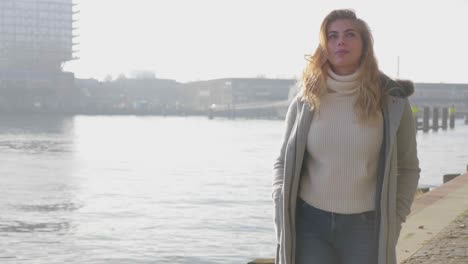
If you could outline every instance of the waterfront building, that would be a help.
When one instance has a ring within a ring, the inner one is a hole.
[[[62,67],[68,61],[76,59],[74,49],[75,45],[73,33],[75,29],[73,17],[77,12],[74,8],[73,0],[0,0],[0,108],[4,110],[22,110],[26,111],[37,110],[54,110],[70,104],[69,100],[73,97],[74,77],[73,73],[63,72]]]
[[[292,79],[278,79],[256,78],[225,78],[202,81],[190,82],[183,85],[185,98],[184,99],[186,105],[190,108],[199,111],[206,111],[212,106],[230,107],[234,108],[248,104],[259,104],[269,102],[283,101],[288,99],[290,89],[295,86],[296,80]]]

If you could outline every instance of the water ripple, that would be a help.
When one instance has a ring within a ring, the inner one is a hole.
[[[46,212],[67,211],[74,211],[79,209],[84,206],[73,203],[59,203],[57,204],[34,205],[22,205],[16,206],[18,209],[23,211],[30,212]]]
[[[71,227],[70,223],[65,221],[61,222],[57,222],[35,223],[31,223],[20,221],[14,221],[10,223],[0,223],[0,233],[23,233],[46,232],[52,232],[65,231],[69,231]]]
[[[54,140],[28,140],[21,141],[23,140],[16,140],[0,141],[0,148],[16,151],[24,152],[32,154],[42,153],[47,152],[55,152],[62,153],[67,152],[66,143]]]

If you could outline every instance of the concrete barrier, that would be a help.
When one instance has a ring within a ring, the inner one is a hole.
[[[453,174],[447,174],[443,175],[443,182],[444,184],[457,177],[461,175],[460,173],[457,173]]]

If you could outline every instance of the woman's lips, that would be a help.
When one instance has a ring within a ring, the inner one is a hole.
[[[343,55],[349,53],[349,51],[347,50],[339,50],[334,53],[337,55]]]

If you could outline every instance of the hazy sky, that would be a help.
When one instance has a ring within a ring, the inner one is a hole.
[[[397,77],[397,57],[400,56],[400,78],[408,78],[418,82],[439,82],[468,83],[468,24],[466,20],[468,9],[468,1],[458,0],[434,1],[430,0],[354,1],[312,0],[122,0],[74,0],[80,13],[76,15],[78,30],[74,33],[80,35],[74,42],[79,42],[77,55],[79,59],[66,64],[65,69],[74,72],[78,78],[95,78],[102,79],[109,74],[115,77],[120,73],[130,76],[134,70],[150,70],[155,72],[157,77],[173,79],[181,82],[229,77],[254,77],[260,75],[271,78],[291,78],[300,75],[305,64],[304,55],[313,51],[318,44],[318,32],[321,21],[327,13],[336,8],[351,8],[370,25],[374,36],[376,52],[380,68],[390,76]]]

